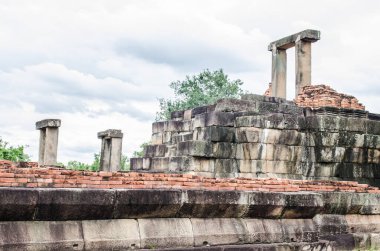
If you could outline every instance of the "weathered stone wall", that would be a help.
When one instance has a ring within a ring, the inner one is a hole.
[[[242,96],[242,100],[234,99],[223,99],[210,106],[195,108],[191,110],[175,112],[172,115],[172,120],[153,123],[152,136],[152,142],[146,149],[144,157],[131,159],[132,170],[147,171],[183,172],[211,177],[271,177],[299,179],[357,180],[371,184],[379,185],[380,171],[380,124],[378,115],[372,114],[365,111],[330,107],[314,109],[300,107],[291,102],[283,99],[250,94]]]
[[[174,250],[184,250],[194,247],[199,250],[337,250],[368,249],[377,250],[380,246],[380,194],[336,192],[253,192],[168,189],[155,190],[123,189],[0,188],[0,250],[121,250],[145,248],[150,249],[172,248]]]

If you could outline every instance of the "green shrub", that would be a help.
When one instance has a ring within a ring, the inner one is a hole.
[[[0,138],[0,159],[8,160],[17,162],[24,161],[30,161],[30,157],[26,154],[24,152],[24,148],[27,146],[21,146],[13,147],[15,146],[10,146],[8,142],[4,141]]]

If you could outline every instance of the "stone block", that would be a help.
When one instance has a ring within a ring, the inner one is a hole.
[[[212,155],[212,145],[210,142],[202,141],[186,141],[184,142],[179,142],[177,146],[177,153],[179,156],[186,155],[192,156],[207,157],[211,157]]]
[[[313,220],[319,229],[319,234],[321,239],[325,239],[330,237],[332,236],[344,234],[348,233],[348,226],[347,221],[344,215],[328,214],[317,214],[313,219]]]
[[[153,133],[151,137],[151,144],[155,145],[159,144],[163,144],[163,133]]]
[[[198,158],[198,157],[194,159],[194,171],[197,172],[207,172],[214,173],[215,169],[215,159],[207,158]]]
[[[339,169],[340,163],[317,163],[314,165],[315,173],[314,171],[314,176],[319,177],[338,177],[339,173]]]
[[[182,194],[180,190],[157,190],[143,189],[144,190],[135,189],[131,190],[121,189],[116,190],[116,196],[117,194],[114,210],[114,218],[120,219],[133,218],[158,218],[175,217],[177,213],[181,207],[181,198]]]
[[[220,126],[233,127],[234,125],[235,117],[234,113],[230,112],[218,112],[214,111],[216,112],[205,113],[197,115],[194,118],[192,126],[193,128],[211,126]]]
[[[182,206],[178,214],[179,217],[202,218],[238,218],[245,214],[248,208],[248,197],[246,193],[242,193],[237,191],[219,191],[197,190],[189,190],[184,194],[184,198]]]
[[[151,157],[149,158],[156,157],[164,157],[167,150],[167,146],[165,145],[161,145],[162,144],[158,145],[148,145],[144,147],[144,157]]]
[[[159,133],[163,133],[165,128],[165,121],[158,121],[160,122],[156,122],[152,123],[152,134]]]
[[[193,247],[194,241],[192,226],[190,219],[184,218],[156,218],[154,219],[138,219],[139,228],[140,230],[141,248],[152,249],[162,248],[179,247]]]
[[[212,157],[219,158],[235,158],[236,154],[236,144],[232,143],[224,142],[217,142],[212,144]]]
[[[343,161],[343,158],[345,154],[345,148],[343,147],[315,147],[316,159],[316,161],[321,162],[332,162],[339,163]]]
[[[108,219],[112,218],[115,199],[116,195],[114,190],[90,189],[81,189],[72,188],[68,189],[38,189],[39,196],[36,214],[35,215],[35,220],[79,220]]]
[[[266,236],[265,243],[274,243],[285,242],[284,234],[282,225],[281,220],[265,219],[263,219],[263,223],[264,229],[267,235]]]
[[[364,136],[364,147],[375,148],[379,149],[380,147],[380,135],[366,134]]]
[[[238,168],[240,173],[252,173],[263,172],[267,166],[266,166],[267,164],[265,160],[257,160],[243,159],[239,159],[241,160],[237,160],[237,162]]]
[[[180,142],[188,141],[193,140],[193,133],[191,132],[182,132],[184,133],[179,133],[172,136],[172,143],[175,144],[179,143]]]
[[[150,170],[163,171],[165,171],[169,169],[169,165],[170,159],[169,157],[155,157],[150,159]]]
[[[216,104],[215,111],[226,112],[230,112],[249,111],[256,111],[256,102],[247,100],[236,99],[230,98],[225,98],[217,101]]]
[[[367,129],[366,131],[367,123],[366,125],[367,120],[362,118],[343,117],[339,117],[340,119],[339,123],[342,131],[355,132],[362,133],[366,133]]]
[[[210,127],[200,128],[196,128],[196,130],[194,130],[196,136],[195,136],[194,140],[203,140],[215,142],[234,142],[235,140],[235,128],[230,127],[216,126],[208,126]]]
[[[140,242],[139,229],[137,221],[133,219],[120,219],[116,220],[101,220],[83,221],[82,224],[84,241],[86,250],[119,250],[140,248]]]
[[[378,194],[360,194],[361,200],[357,201],[358,199],[357,200],[358,195],[354,196],[352,201],[357,205],[360,204],[361,206],[359,213],[361,214],[368,215],[376,215],[380,214],[380,195]],[[363,202],[364,200],[364,204]]]
[[[352,233],[380,233],[380,215],[364,215],[348,214],[350,215],[345,215],[345,218],[347,222],[349,232]]]
[[[302,116],[303,114],[303,108],[298,106],[293,103],[280,103],[279,106],[279,112],[282,113],[295,115]]]
[[[192,117],[193,119],[196,115],[205,113],[209,113],[215,110],[215,106],[217,105],[214,104],[212,105],[196,107],[192,109]]]
[[[61,125],[61,120],[59,119],[47,119],[43,120],[36,122],[36,129],[38,130],[48,127],[60,127]]]
[[[322,115],[315,115],[313,116],[309,116],[305,117],[305,123],[306,128],[311,130],[314,131],[324,131],[335,132],[339,132],[340,128],[339,119],[340,118],[336,116]]]
[[[185,110],[183,114],[183,120],[191,120],[192,118],[192,109],[187,109],[189,110]]]
[[[175,156],[177,157],[171,157],[169,160],[169,171],[178,172],[183,171],[181,172],[194,171],[195,169],[194,159],[193,157],[183,156],[179,156],[181,157]]]
[[[274,113],[278,113],[279,111],[279,105],[278,103],[266,102],[257,102],[257,111],[262,114]]]
[[[282,193],[258,192],[251,192],[248,196],[249,209],[244,217],[255,218],[272,218],[276,219],[281,217],[284,209],[286,205],[286,195]]]
[[[319,234],[317,226],[314,223],[312,219],[283,219],[281,220],[284,236],[285,243],[286,242],[317,242],[319,239]]]
[[[301,218],[313,218],[314,216],[322,211],[324,207],[324,203],[323,198],[320,194],[311,192],[291,192],[289,193],[285,193],[285,207],[282,213],[282,218],[294,218],[292,219]]]
[[[263,220],[261,219],[242,219],[242,220],[246,227],[247,231],[247,237],[246,242],[249,243],[272,243],[272,241],[269,237],[269,236],[264,227]]]
[[[297,130],[300,128],[298,122],[299,115],[293,114],[284,114],[283,127],[284,129]]]
[[[238,244],[243,244],[246,239],[245,227],[240,219],[232,218],[211,218],[207,219],[197,218],[192,218],[191,221],[192,226],[194,235],[194,245],[197,246],[215,245]]]
[[[171,112],[171,114],[170,118],[173,119],[182,120],[184,116],[184,112],[183,110],[181,111],[177,111]]]
[[[283,174],[293,174],[295,171],[295,167],[296,163],[295,162],[287,161],[269,161],[271,160],[263,161],[257,160],[256,165],[256,170],[261,172],[264,173]]]
[[[143,158],[130,158],[130,169],[133,170],[142,170],[143,168]]]
[[[262,133],[263,130],[261,128],[249,127],[239,127],[241,128],[236,128],[236,142],[241,143],[248,143],[248,142],[252,143],[256,143],[260,142]]]
[[[82,229],[81,223],[77,221],[9,221],[7,222],[0,222],[0,248],[3,250],[83,250],[84,248]]]
[[[268,144],[254,143],[243,143],[241,144],[236,144],[236,159],[246,159],[244,160],[252,159],[256,160],[261,159],[265,160],[267,153],[266,154]]]
[[[165,121],[164,130],[166,132],[174,132],[183,131],[183,128],[184,122],[182,121],[168,120],[170,121]]]
[[[33,220],[36,207],[38,199],[38,191],[30,189],[18,188],[2,187],[0,190],[0,221],[6,221],[29,220]]]
[[[223,174],[231,174],[233,178],[234,176],[234,175],[238,173],[238,168],[237,161],[234,159],[216,159],[215,162],[215,171],[213,171],[217,174],[219,174],[218,177],[224,177],[219,175]],[[230,177],[228,176],[227,176],[225,177]]]

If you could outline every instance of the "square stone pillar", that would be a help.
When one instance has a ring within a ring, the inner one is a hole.
[[[57,119],[47,119],[36,122],[36,129],[40,131],[39,154],[39,165],[57,165],[57,159],[58,137],[58,129],[61,125],[61,120]]]
[[[102,139],[101,146],[100,166],[99,169],[101,171],[120,171],[121,169],[122,140],[123,134],[120,130],[113,129],[109,129],[98,133],[98,138]]]
[[[273,47],[272,52],[272,96],[275,97],[286,98],[286,77],[287,61],[287,57],[286,50],[284,49],[279,49],[275,47]]]
[[[296,79],[295,98],[299,94],[302,88],[302,87],[306,86],[311,85],[311,42],[309,41],[305,41],[300,39],[295,42],[295,54],[296,60],[295,65],[296,75]]]

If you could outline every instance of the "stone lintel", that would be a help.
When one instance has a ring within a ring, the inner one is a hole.
[[[59,119],[46,119],[44,120],[43,120],[36,122],[36,129],[39,130],[40,130],[47,127],[60,127],[61,125],[61,120]]]
[[[104,138],[122,138],[123,136],[123,134],[121,130],[115,129],[110,129],[100,132],[98,132],[98,137],[99,139]]]
[[[275,48],[280,49],[287,49],[295,46],[295,43],[298,39],[309,42],[315,42],[319,40],[320,38],[320,32],[321,31],[308,29],[294,34],[275,41],[270,43],[268,46],[268,50],[271,51]]]

